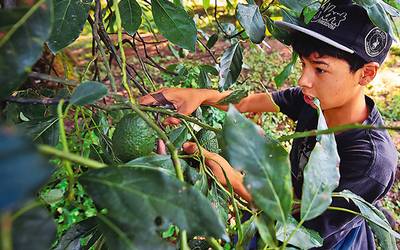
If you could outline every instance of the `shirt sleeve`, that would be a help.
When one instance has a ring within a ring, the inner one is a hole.
[[[304,102],[303,95],[300,88],[298,87],[294,87],[292,88],[287,88],[289,89],[273,92],[272,91],[272,96],[273,100],[279,107],[281,112],[285,114],[290,118],[295,121],[297,121],[300,112],[306,103]]]

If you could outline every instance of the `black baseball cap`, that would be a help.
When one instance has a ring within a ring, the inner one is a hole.
[[[380,65],[384,61],[392,43],[391,36],[379,28],[372,23],[365,9],[361,6],[353,3],[352,0],[331,0],[325,2],[308,24],[302,24],[298,25],[283,21],[275,21],[276,25],[291,32],[301,32],[324,42],[334,47],[352,54],[356,54],[368,62],[378,62]]]

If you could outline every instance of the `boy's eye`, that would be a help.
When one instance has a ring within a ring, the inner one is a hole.
[[[320,68],[316,68],[316,72],[320,74],[327,72],[326,71]]]

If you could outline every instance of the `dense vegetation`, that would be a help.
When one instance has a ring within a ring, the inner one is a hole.
[[[277,87],[294,82],[297,70],[297,54],[287,56],[287,65],[274,53],[260,59],[260,52],[270,45],[265,43],[267,34],[287,45],[290,41],[288,34],[274,26],[273,20],[282,19],[290,22],[309,21],[321,3],[317,1],[249,1],[245,4],[227,0],[220,6],[207,0],[198,3],[162,0],[80,1],[47,0],[14,2],[5,0],[0,11],[0,177],[0,249],[171,249],[175,248],[188,249],[244,249],[258,230],[260,236],[259,249],[306,249],[322,245],[322,239],[317,233],[303,227],[303,223],[330,209],[358,214],[368,221],[382,249],[396,249],[397,232],[393,231],[382,212],[350,191],[334,192],[339,179],[336,159],[323,160],[324,156],[337,154],[332,132],[352,128],[372,128],[359,125],[328,129],[321,115],[317,133],[292,134],[292,124],[281,115],[247,114],[248,119],[231,107],[227,113],[208,107],[202,107],[190,116],[179,115],[169,107],[145,107],[137,104],[136,98],[165,86],[226,89],[235,90],[223,103],[235,103],[252,91]],[[232,165],[246,172],[245,182],[254,197],[254,204],[249,204],[234,194],[229,183],[227,188],[221,185],[205,165],[202,153],[187,155],[182,152],[182,144],[190,139],[213,151],[221,153]],[[293,199],[288,152],[291,138],[316,135],[320,138],[306,168],[302,200]],[[367,9],[372,21],[395,37],[399,37],[397,19],[400,15],[397,1],[355,0]],[[348,211],[344,208],[330,207],[331,197],[342,197],[354,203],[359,211]],[[393,95],[396,104],[382,111],[391,120],[399,119],[400,101]],[[162,121],[167,115],[182,119],[182,125],[175,127],[163,126]],[[301,219],[297,222],[291,215],[291,211],[300,207]],[[262,125],[267,135],[261,137],[255,124]],[[169,51],[169,56],[160,56],[162,48]],[[316,171],[327,178],[315,178]],[[242,222],[244,214],[250,218]]]

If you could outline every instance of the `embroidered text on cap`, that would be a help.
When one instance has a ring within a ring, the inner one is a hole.
[[[342,21],[346,20],[347,13],[345,12],[337,12],[333,10],[337,7],[329,2],[328,2],[322,6],[321,7],[317,14],[315,15],[311,21],[312,22],[316,22],[327,27],[332,30],[336,29],[340,24]]]

